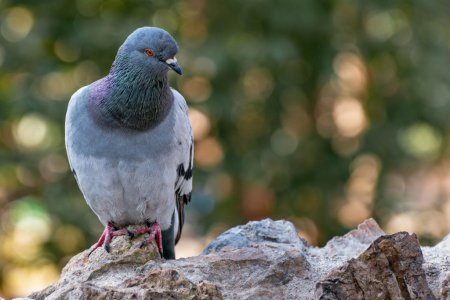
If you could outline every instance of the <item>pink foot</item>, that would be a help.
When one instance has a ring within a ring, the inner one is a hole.
[[[98,242],[90,252],[89,251],[88,257],[99,247],[103,244],[106,251],[109,253],[109,245],[112,237],[115,236],[128,234],[132,239],[134,235],[134,234],[128,230],[127,229],[115,230],[115,229],[111,222],[109,222],[100,238]]]
[[[140,248],[141,248],[146,244],[152,242],[156,235],[156,241],[162,258],[163,251],[162,244],[162,238],[160,225],[156,222],[150,227],[145,227],[138,229],[134,231],[134,235],[137,235],[145,232],[149,232],[151,234],[141,243]]]

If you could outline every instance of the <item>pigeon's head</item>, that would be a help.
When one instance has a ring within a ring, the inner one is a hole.
[[[182,71],[178,65],[175,56],[179,50],[178,45],[169,33],[161,29],[154,27],[144,27],[136,30],[129,36],[120,48],[114,65],[127,69],[131,68],[138,71],[142,75],[154,76],[165,75],[170,69],[181,75]]]

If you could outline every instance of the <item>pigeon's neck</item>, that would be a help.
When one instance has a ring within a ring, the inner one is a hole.
[[[108,76],[102,79],[97,86],[93,89],[88,103],[88,107],[93,116],[94,120],[104,126],[111,128],[119,128],[136,131],[142,131],[147,130],[157,125],[163,121],[168,114],[172,106],[174,100],[173,95],[168,82],[168,74],[157,75],[145,77],[138,73],[136,74],[127,70],[116,70],[113,68]]]

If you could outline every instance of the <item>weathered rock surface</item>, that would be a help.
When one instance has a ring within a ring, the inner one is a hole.
[[[434,294],[438,299],[445,300],[450,300],[450,234],[440,242],[440,243],[433,247],[422,247],[422,251],[425,259],[424,267],[427,278],[428,283]]]
[[[393,235],[386,235],[378,238],[357,258],[351,259],[340,268],[332,271],[323,279],[316,283],[315,299],[431,299],[436,299],[427,284],[425,273],[422,268],[423,258],[419,243],[416,235],[405,232],[400,232]]]
[[[434,247],[419,247],[416,235],[403,232],[392,235],[385,235],[373,219],[368,220],[342,237],[334,237],[324,248],[308,247],[305,241],[298,237],[295,228],[291,222],[266,220],[253,222],[230,229],[215,240],[198,256],[170,261],[160,259],[154,244],[139,248],[144,236],[138,237],[130,241],[129,237],[121,236],[113,238],[110,255],[100,248],[88,258],[89,249],[74,257],[64,269],[59,281],[40,292],[33,293],[29,298],[34,299],[437,299],[450,299],[450,266],[447,255],[450,249],[450,237]]]
[[[109,255],[103,248],[96,249],[88,258],[89,249],[72,258],[63,270],[60,280],[56,283],[39,292],[31,294],[28,298],[35,299],[154,299],[222,299],[221,293],[218,287],[205,281],[193,282],[188,279],[178,270],[169,268],[164,269],[144,268],[147,263],[162,262],[155,243],[149,244],[139,249],[140,244],[145,239],[145,235],[140,235],[132,240],[127,236],[118,236],[112,239]],[[127,228],[132,231],[146,224],[140,226],[131,226]]]

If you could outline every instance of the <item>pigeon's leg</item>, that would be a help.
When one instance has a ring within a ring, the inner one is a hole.
[[[160,226],[156,221],[152,226],[148,227],[144,227],[136,230],[134,231],[134,235],[137,235],[145,232],[149,232],[151,234],[141,243],[140,248],[141,248],[146,244],[152,242],[156,236],[156,240],[161,256],[163,255],[162,240],[161,230]]]
[[[128,230],[126,229],[116,230],[111,222],[109,222],[106,227],[100,238],[98,242],[90,252],[88,255],[88,258],[92,253],[94,251],[101,246],[104,245],[105,250],[109,253],[109,245],[112,237],[115,236],[128,234],[132,239],[134,235],[134,234]]]

